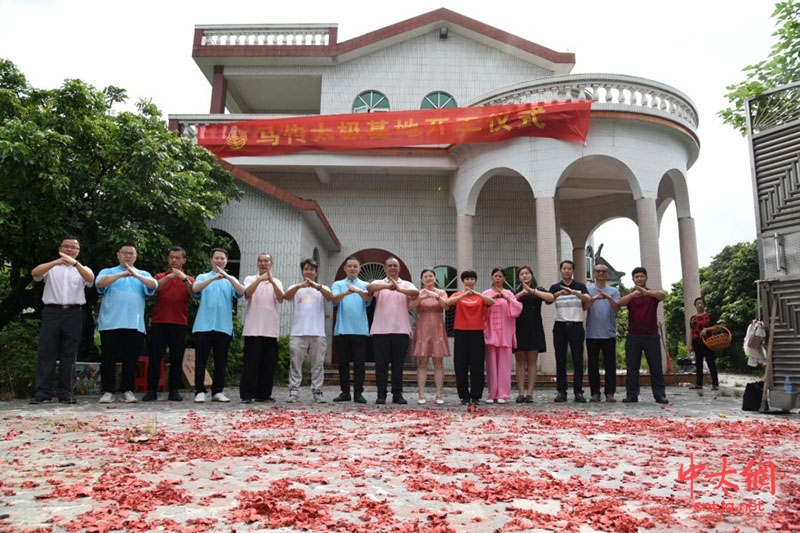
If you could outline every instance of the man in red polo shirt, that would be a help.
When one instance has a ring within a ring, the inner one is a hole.
[[[158,399],[157,392],[160,376],[161,362],[168,347],[170,355],[170,367],[168,379],[168,401],[179,401],[183,399],[179,392],[182,380],[183,355],[185,350],[188,327],[188,303],[194,296],[192,289],[194,279],[182,270],[186,260],[186,253],[183,248],[176,246],[169,249],[167,258],[169,269],[155,275],[158,285],[155,304],[151,318],[151,327],[150,331],[151,341],[148,368],[148,391],[141,401],[154,401]]]

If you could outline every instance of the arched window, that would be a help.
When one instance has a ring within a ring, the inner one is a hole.
[[[448,93],[441,91],[436,91],[430,93],[423,98],[421,105],[421,109],[433,109],[452,108],[457,107],[455,99]]]
[[[386,112],[390,110],[390,107],[388,99],[385,95],[377,91],[370,90],[363,92],[357,96],[353,104],[353,113],[361,113]]]
[[[444,265],[440,265],[433,268],[436,275],[436,287],[442,289],[447,293],[448,297],[458,291],[458,274],[456,269],[450,266]],[[445,310],[445,325],[448,336],[453,336],[455,315],[455,307]]]

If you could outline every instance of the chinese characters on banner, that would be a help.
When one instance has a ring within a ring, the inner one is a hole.
[[[525,136],[554,138],[569,141],[585,141],[588,134],[591,101],[543,103],[404,111],[362,114],[301,116],[281,119],[257,120],[204,125],[198,128],[198,143],[220,157],[274,155],[316,151],[346,151],[385,148],[438,146],[451,146],[469,143],[497,142]]]
[[[733,468],[728,468],[726,456],[722,458],[721,470],[717,472],[704,473],[707,465],[700,463],[694,464],[694,457],[692,452],[688,468],[681,464],[679,468],[677,481],[682,482],[690,481],[690,498],[694,498],[694,479],[706,479],[717,480],[714,490],[721,489],[727,498],[729,491],[738,491],[741,485],[733,481],[739,481],[744,483],[746,489],[752,493],[764,487],[773,495],[775,494],[775,465],[770,461],[763,461],[757,464],[752,458],[739,473]]]

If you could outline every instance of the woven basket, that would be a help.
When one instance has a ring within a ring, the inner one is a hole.
[[[729,347],[732,341],[732,334],[727,328],[721,325],[716,325],[709,328],[714,330],[712,333],[702,338],[703,343],[711,350],[714,351],[723,350]]]

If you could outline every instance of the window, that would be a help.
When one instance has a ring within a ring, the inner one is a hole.
[[[433,268],[436,275],[436,287],[442,289],[447,293],[448,297],[452,296],[458,289],[458,274],[456,269],[450,266],[444,265],[440,265]],[[448,336],[452,337],[454,329],[455,307],[445,310],[445,325]]]
[[[448,93],[440,91],[436,91],[430,93],[423,98],[421,105],[421,109],[433,109],[452,108],[457,107],[455,99]]]
[[[521,285],[518,279],[518,267],[514,266],[510,266],[503,269],[502,271],[506,279],[504,283],[504,288],[509,290],[514,293],[516,293]]]
[[[353,113],[361,113],[386,112],[390,110],[389,102],[385,95],[377,91],[365,91],[357,96],[353,104]]]

